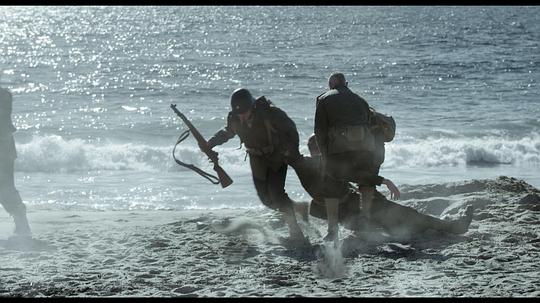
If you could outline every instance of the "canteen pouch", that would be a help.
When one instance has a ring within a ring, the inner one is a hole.
[[[354,126],[339,127],[331,129],[329,136],[330,141],[329,152],[331,154],[352,151],[362,151],[373,152],[375,149],[375,141],[373,135],[366,125],[352,125]]]

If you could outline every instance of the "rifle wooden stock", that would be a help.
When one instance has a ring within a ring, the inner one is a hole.
[[[200,146],[207,146],[207,142],[201,134],[187,118],[185,115],[178,111],[175,104],[170,104],[172,109],[183,121],[188,127],[190,131]],[[214,165],[213,168],[216,172],[223,188],[224,188],[232,184],[233,182],[226,172],[220,167],[217,161],[214,162],[208,153],[212,150],[208,149],[200,149],[204,152]]]
[[[222,168],[216,163],[214,163],[214,167],[213,168],[216,172],[220,181],[220,183],[222,186],[224,188],[232,184],[233,182],[232,180]]]

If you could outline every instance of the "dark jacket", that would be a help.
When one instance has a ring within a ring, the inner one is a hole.
[[[208,140],[208,145],[212,147],[223,144],[236,135],[238,135],[250,155],[261,157],[274,164],[292,163],[301,157],[298,147],[299,145],[299,138],[297,129],[295,123],[288,117],[286,113],[274,105],[263,96],[257,99],[253,105],[253,109],[251,127],[246,124],[242,124],[237,116],[229,111],[227,125]]]
[[[365,100],[344,86],[328,91],[317,98],[317,103],[315,116],[314,129],[318,145],[323,156],[331,154],[354,149],[346,146],[342,147],[336,138],[337,134],[345,133],[354,126],[363,126],[366,128],[365,135],[370,134],[367,130],[369,119],[369,105]]]

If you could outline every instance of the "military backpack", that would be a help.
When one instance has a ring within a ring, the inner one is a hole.
[[[370,107],[371,115],[371,121],[372,129],[380,129],[383,135],[384,142],[390,142],[394,139],[396,129],[396,125],[395,121],[392,116],[388,116],[378,112],[374,109]]]

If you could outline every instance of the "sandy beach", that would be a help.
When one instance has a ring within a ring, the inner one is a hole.
[[[45,296],[86,296],[229,297],[287,297],[294,296],[317,297],[486,297],[540,297],[540,191],[520,180],[501,177],[493,180],[473,180],[457,183],[403,186],[401,204],[412,206],[421,212],[448,218],[457,217],[467,204],[475,206],[475,215],[468,232],[462,235],[450,235],[428,232],[410,241],[397,241],[382,234],[363,240],[352,240],[347,230],[342,229],[343,243],[338,250],[322,245],[321,239],[326,227],[325,222],[313,217],[301,224],[314,246],[310,249],[292,250],[279,245],[276,237],[287,235],[286,227],[277,214],[266,209],[256,210],[233,209],[206,211],[117,211],[91,212],[29,210],[28,217],[33,229],[33,241],[9,238],[12,228],[11,218],[4,212],[0,214],[0,296],[40,297]]]

